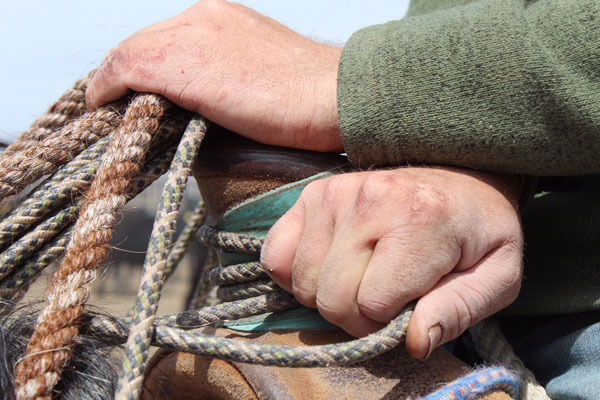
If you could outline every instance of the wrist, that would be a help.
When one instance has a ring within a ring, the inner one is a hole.
[[[341,135],[341,131],[339,119],[337,97],[337,78],[339,62],[342,54],[342,49],[324,45],[325,59],[326,64],[323,69],[323,74],[318,80],[315,92],[315,107],[314,116],[321,116],[315,122],[321,120],[320,126],[315,127],[319,131],[315,136],[315,141],[319,151],[338,152],[343,152],[344,148]]]

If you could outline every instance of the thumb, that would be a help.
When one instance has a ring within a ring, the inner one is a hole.
[[[443,277],[431,291],[419,299],[409,326],[406,341],[407,350],[413,357],[421,359],[427,358],[436,347],[458,337],[467,329],[488,316],[506,307],[515,300],[519,292],[522,273],[520,245],[506,244],[488,254],[473,267],[465,271],[451,273]]]
[[[273,225],[269,231],[262,247],[260,261],[264,269],[271,278],[280,286],[288,292],[292,292],[292,266],[296,252],[299,243],[304,229],[305,209],[303,196],[301,196],[294,205]]]

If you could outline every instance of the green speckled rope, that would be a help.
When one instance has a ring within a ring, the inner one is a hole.
[[[65,202],[71,199],[73,195],[86,189],[95,173],[101,157],[109,143],[109,138],[103,138],[81,153],[73,160],[58,171],[47,180],[15,209],[8,214],[0,224],[0,248],[4,249],[12,240]]]
[[[351,365],[377,356],[391,350],[403,341],[413,309],[411,304],[401,314],[381,330],[362,338],[343,343],[314,346],[288,346],[257,344],[233,339],[229,339],[191,332],[186,330],[212,324],[228,319],[240,318],[289,308],[297,304],[287,295],[282,292],[268,296],[262,296],[230,304],[224,304],[157,319],[154,327],[155,335],[152,339],[151,344],[159,347],[237,362],[290,367],[317,367],[339,365]],[[118,343],[124,342],[129,334],[127,320],[107,317],[96,317],[85,322],[84,327],[90,335],[112,340]]]
[[[171,275],[186,253],[189,243],[194,239],[197,232],[204,222],[206,218],[206,207],[203,201],[200,200],[188,219],[184,228],[170,251],[165,269],[165,280],[168,280]]]
[[[399,344],[405,336],[412,311],[412,305],[408,307],[385,328],[366,337],[345,343],[320,346],[279,346],[256,344],[210,336],[204,334],[187,332],[187,330],[211,324],[290,308],[298,305],[292,296],[273,284],[261,279],[253,286],[251,280],[265,276],[259,270],[260,264],[253,262],[231,266],[215,268],[211,274],[215,282],[231,283],[236,282],[235,274],[242,273],[241,285],[253,288],[245,293],[246,298],[182,313],[157,319],[154,326],[154,337],[150,343],[157,346],[232,361],[293,367],[311,367],[335,365],[348,365],[372,358],[390,350]],[[221,249],[257,255],[262,245],[263,239],[259,237],[218,231],[205,225],[198,234],[201,240]],[[129,336],[128,329],[130,321],[98,317],[88,322],[91,334],[109,337],[118,342]]]
[[[191,120],[186,128],[168,173],[157,212],[144,264],[141,281],[133,312],[133,321],[126,347],[116,395],[116,399],[131,400],[139,398],[141,394],[143,375],[145,368],[151,339],[154,333],[154,322],[162,288],[166,280],[169,253],[173,242],[176,222],[188,178],[191,174],[191,169],[199,150],[200,145],[206,133],[209,124],[202,118],[198,117]]]
[[[48,265],[64,252],[64,246],[49,245],[49,250],[39,250],[52,241],[68,226],[72,225],[79,209],[79,202],[65,208],[49,218],[10,246],[0,256],[0,299],[9,300],[14,290],[22,289],[24,284],[28,284]],[[72,197],[65,198],[61,193],[54,192],[52,185],[43,184],[39,189],[31,193],[21,206],[14,210],[5,220],[17,221],[29,212],[26,204],[39,211],[42,216],[36,216],[37,222],[42,218],[46,217]],[[151,160],[143,169],[143,173],[132,182],[129,195],[132,199],[166,171],[174,153],[174,147],[165,150],[162,155]],[[85,179],[88,186],[95,173],[95,168],[99,165],[99,160],[92,160],[87,164],[83,164],[80,169],[85,170]],[[13,223],[3,225],[5,234],[17,235],[26,231],[25,224]],[[82,173],[71,165],[67,164],[66,169],[76,176],[81,177]],[[60,178],[56,180],[56,184],[61,186],[61,180],[71,181],[60,170],[58,174]],[[43,257],[48,251],[52,254],[51,258]],[[74,160],[78,165],[81,160]],[[64,239],[58,239],[60,243]]]
[[[4,257],[5,262],[0,264],[0,271],[5,272],[5,276],[0,281],[0,300],[16,302],[15,294],[26,289],[45,268],[63,254],[71,233],[71,227],[64,231],[45,238],[44,243],[38,243],[37,247],[46,246],[40,250],[36,251],[29,247],[22,248],[14,252],[25,254],[20,260],[24,262],[21,267],[7,255],[0,255],[0,257]],[[163,157],[157,157],[149,162],[144,168],[144,173],[134,180],[130,188],[130,198],[134,197],[142,191],[166,171],[175,149],[171,148],[164,152]],[[61,204],[59,197],[52,196],[50,187],[49,191],[51,199],[44,200],[49,208],[49,213],[55,207]],[[24,246],[23,242],[19,241],[9,248],[9,250],[18,246]],[[71,226],[75,218],[71,218],[66,225]],[[189,237],[183,236],[183,232],[181,240],[189,241]],[[38,192],[34,192],[31,197],[39,197]],[[79,204],[72,206],[78,211]],[[170,263],[179,261],[175,259]],[[91,181],[92,175],[87,180]]]

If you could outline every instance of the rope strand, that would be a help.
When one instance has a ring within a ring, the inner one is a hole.
[[[490,318],[487,318],[469,329],[470,334],[474,342],[477,353],[487,362],[503,364],[515,374],[521,378],[520,392],[520,398],[524,400],[550,400],[544,388],[537,381],[532,371],[525,367],[523,361],[518,358],[510,345],[504,336],[497,322]]]
[[[38,142],[35,146],[27,148],[0,161],[0,199],[17,193],[27,185],[34,182],[43,175],[54,172],[57,168],[71,160],[78,154],[91,144],[115,130],[121,121],[120,113],[111,106],[105,106],[69,123],[62,128],[48,135]]]
[[[86,108],[85,101],[85,92],[95,73],[95,69],[86,76],[80,79],[75,82],[71,89],[67,90],[48,110],[48,111],[34,121],[30,128],[21,134],[17,140],[8,146],[0,155],[0,160],[26,149],[33,147],[41,140],[70,121],[84,114]]]
[[[78,332],[77,322],[83,314],[83,305],[88,298],[91,283],[95,278],[97,268],[111,250],[108,243],[112,235],[112,229],[117,220],[117,211],[125,204],[127,187],[138,172],[153,135],[158,130],[159,121],[168,103],[154,95],[138,95],[132,102],[119,129],[114,133],[97,175],[93,181],[73,232],[71,241],[68,246],[67,253],[48,290],[45,308],[39,316],[37,325],[28,346],[25,358],[16,366],[15,381],[17,398],[21,400],[38,398],[50,399],[53,388],[59,380],[61,370],[70,358],[70,349]]]
[[[127,343],[117,391],[116,399],[131,400],[139,398],[141,394],[143,374],[145,369],[150,344],[154,331],[153,326],[162,289],[166,280],[168,255],[174,236],[176,221],[188,178],[191,174],[191,169],[208,126],[204,119],[200,118],[191,120],[185,131],[170,168],[158,208],[145,260],[139,289],[134,308],[133,322]]]

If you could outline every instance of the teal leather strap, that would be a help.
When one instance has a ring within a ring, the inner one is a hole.
[[[306,185],[316,180],[332,176],[333,172],[326,171],[302,180],[285,185],[248,200],[226,212],[214,225],[217,230],[265,237],[272,225],[292,207]],[[292,309],[243,319],[221,325],[234,330],[245,331],[297,330],[338,329],[324,319],[323,319],[315,309],[300,306]],[[218,251],[220,265],[228,265],[250,261],[258,261],[256,256]]]

